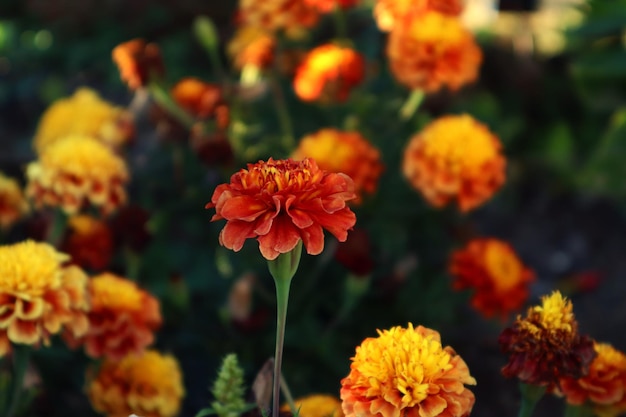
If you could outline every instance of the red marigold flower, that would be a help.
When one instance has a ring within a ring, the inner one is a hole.
[[[465,385],[475,385],[476,381],[470,374],[465,362],[450,346],[442,347],[439,332],[420,326],[415,328],[409,323],[408,328],[395,327],[389,330],[378,331],[378,338],[367,338],[357,349],[351,365],[349,375],[341,381],[340,395],[342,400],[342,407],[346,417],[457,417],[468,416],[475,401],[474,395]]]
[[[338,6],[343,9],[347,9],[356,6],[360,0],[304,0],[307,4],[317,9],[323,13],[330,13]]]
[[[239,10],[238,21],[242,24],[261,28],[272,33],[277,31],[284,30],[288,36],[293,36],[297,37],[301,35],[303,31],[314,26],[319,21],[320,13],[316,8],[311,6],[304,1],[300,0],[266,0],[262,1],[254,0],[240,0],[239,5]]]
[[[372,257],[373,253],[373,249],[370,237],[366,230],[361,228],[355,228],[349,235],[346,241],[339,244],[335,253],[335,259],[353,273],[357,276],[363,277],[368,275],[374,269],[375,265]]]
[[[323,102],[345,101],[354,87],[361,83],[364,77],[365,61],[361,54],[352,49],[333,44],[326,44],[315,48],[307,54],[296,70],[293,85],[296,93],[303,101],[312,101],[319,100]]]
[[[463,0],[377,0],[374,10],[374,16],[380,30],[387,32],[392,30],[398,21],[411,17],[419,20],[419,16],[429,11],[433,11],[452,16],[459,16],[463,9]]]
[[[130,205],[121,208],[111,220],[111,227],[117,245],[126,246],[137,252],[141,252],[151,241],[152,235],[148,228],[147,224],[150,219],[150,213],[141,207],[136,205]]]
[[[6,230],[28,213],[30,209],[29,205],[19,184],[15,179],[7,177],[0,171],[0,230]]]
[[[413,19],[409,18],[395,23],[388,40],[387,53],[391,70],[393,74],[398,81],[411,89],[418,89],[427,93],[436,92],[445,86],[454,91],[467,84],[476,80],[482,59],[482,53],[470,32],[462,26],[458,18],[431,11]]]
[[[217,127],[222,129],[227,127],[229,119],[229,111],[224,99],[222,89],[216,85],[208,83],[196,78],[188,77],[181,80],[172,88],[171,92],[172,96],[177,103],[196,117],[202,119],[216,119]]]
[[[272,63],[274,56],[274,52],[276,41],[274,37],[271,33],[258,27],[247,25],[239,28],[228,44],[227,51],[233,60],[235,68],[240,70],[249,65],[259,68],[266,68]]]
[[[152,78],[157,77],[163,77],[165,70],[159,47],[153,43],[148,43],[142,39],[134,39],[117,45],[112,52],[112,58],[119,70],[121,79],[126,82],[130,89],[134,90],[147,85]]]
[[[308,253],[314,255],[321,253],[324,246],[323,228],[327,230],[340,241],[346,241],[347,231],[351,229],[356,221],[356,217],[345,202],[355,198],[353,181],[345,174],[329,173],[320,169],[313,159],[307,158],[301,161],[288,160],[275,160],[271,158],[266,162],[260,161],[255,164],[248,164],[247,169],[243,169],[231,176],[230,183],[220,185],[215,189],[211,201],[205,208],[216,208],[216,213],[210,221],[226,219],[227,223],[220,233],[219,244],[238,252],[249,237],[258,239],[261,254],[268,260],[272,260],[282,253],[289,253],[301,239]]]
[[[534,280],[534,273],[523,264],[516,254],[514,250],[508,243],[492,238],[473,239],[463,248],[454,252],[451,257],[449,268],[450,273],[455,277],[453,288],[457,290],[472,289],[474,293],[471,299],[472,306],[487,318],[497,315],[504,319],[512,312],[518,311],[525,303],[529,294],[528,284]]]
[[[403,172],[408,181],[435,207],[441,207],[455,200],[462,211],[468,211],[480,205],[490,198],[501,187],[505,180],[506,159],[501,153],[501,142],[486,126],[467,115],[441,117],[432,122],[421,131],[411,138],[404,153]]]
[[[549,296],[542,297],[542,305],[529,308],[525,318],[518,316],[512,326],[504,330],[500,335],[498,340],[502,351],[510,356],[508,362],[501,371],[506,378],[517,377],[521,382],[538,386],[546,386],[548,391],[552,391],[558,388],[559,379],[566,377],[579,378],[588,374],[590,364],[595,356],[592,339],[578,334],[578,324],[574,317],[572,303],[563,297],[560,292],[556,291]]]
[[[68,221],[67,232],[61,244],[62,250],[70,255],[72,263],[76,264],[83,268],[94,270],[101,270],[107,267],[111,259],[114,247],[113,242],[113,237],[108,225],[104,222],[98,219],[88,215],[79,215],[71,217]]]
[[[376,191],[378,180],[383,170],[380,152],[358,132],[346,132],[331,128],[326,128],[305,136],[301,139],[297,149],[292,153],[292,158],[298,160],[308,157],[314,159],[321,169],[337,173],[342,172],[350,177],[354,181],[357,197],[352,203],[357,204],[362,202],[364,194],[371,194]]]

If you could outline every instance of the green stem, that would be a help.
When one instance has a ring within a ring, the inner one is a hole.
[[[566,404],[564,413],[564,417],[593,417],[593,409],[586,404],[580,405]]]
[[[532,416],[534,409],[538,402],[543,396],[545,394],[546,388],[545,386],[540,386],[532,385],[524,383],[520,383],[520,389],[522,396],[522,400],[519,412],[518,417],[528,417]]]
[[[186,111],[179,106],[161,84],[155,82],[149,83],[148,89],[154,101],[158,104],[187,128],[189,129],[194,125],[195,121],[193,117]]]
[[[281,373],[280,382],[282,392],[291,410],[293,415],[295,416],[297,411],[294,399],[289,387],[283,375]]]
[[[421,104],[425,96],[424,91],[418,89],[413,90],[408,98],[400,110],[400,115],[401,119],[406,120],[410,119],[415,113]]]
[[[54,209],[52,217],[52,222],[47,232],[46,241],[57,248],[60,243],[66,228],[68,218],[61,208],[58,207]]]
[[[347,32],[347,28],[345,16],[343,10],[340,5],[338,0],[335,0],[334,3],[333,13],[332,13],[336,31],[337,37],[341,39],[348,39]]]
[[[29,360],[30,352],[30,347],[25,345],[13,345],[13,358],[14,372],[11,404],[6,414],[6,417],[13,417],[19,408],[23,391],[22,387]]]
[[[141,269],[141,263],[142,259],[140,255],[134,251],[131,247],[125,245],[124,250],[124,255],[126,263],[126,268],[125,277],[132,281],[139,282],[139,273]]]
[[[276,76],[272,74],[269,77],[270,85],[272,89],[274,103],[282,133],[283,145],[289,154],[294,149],[296,144],[295,141],[292,122],[287,107],[283,92],[279,82]]]

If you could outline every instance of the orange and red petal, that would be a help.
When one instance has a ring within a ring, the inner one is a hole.
[[[219,241],[221,245],[236,252],[241,250],[246,239],[256,237],[254,230],[256,223],[252,223],[238,220],[229,220],[221,231],[219,237]]]
[[[268,233],[258,237],[259,245],[262,255],[269,260],[275,259],[280,253],[286,253],[292,250],[301,239],[300,230],[296,227],[288,216],[284,214],[280,214],[275,218],[272,226]]]

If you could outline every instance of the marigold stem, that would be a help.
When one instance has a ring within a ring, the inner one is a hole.
[[[400,110],[400,115],[401,119],[406,120],[410,119],[415,113],[421,104],[426,94],[420,89],[413,90],[408,98]]]
[[[564,417],[592,417],[594,414],[592,408],[585,404],[581,405],[566,404],[564,413]]]
[[[60,244],[67,224],[67,216],[59,206],[53,209],[52,222],[47,232],[46,239],[47,242],[56,247]]]
[[[522,399],[519,412],[518,417],[528,417],[532,416],[534,409],[538,402],[543,396],[545,394],[546,388],[545,386],[538,386],[524,383],[520,383],[520,390],[522,395]]]
[[[8,417],[12,417],[16,414],[21,403],[21,399],[23,391],[22,387],[28,364],[30,355],[30,347],[25,345],[13,345],[13,363],[14,373],[12,383],[12,397],[10,405],[5,416]]]
[[[155,82],[149,83],[148,89],[154,101],[187,128],[190,129],[193,125],[195,121],[193,117],[186,111],[179,106],[161,84]]]
[[[297,412],[294,399],[289,387],[283,375],[281,373],[280,380],[280,381],[282,392],[291,410],[293,415],[295,416]]]

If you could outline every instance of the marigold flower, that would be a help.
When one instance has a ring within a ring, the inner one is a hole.
[[[6,230],[30,211],[29,205],[19,184],[15,179],[6,176],[0,171],[0,229]]]
[[[181,80],[172,88],[171,92],[172,96],[177,103],[196,117],[202,119],[215,118],[219,128],[227,128],[229,117],[229,111],[224,99],[221,88],[216,85],[207,83],[199,79],[191,77],[186,77]]]
[[[128,174],[125,162],[107,147],[97,140],[89,137],[81,136],[68,136],[46,147],[37,161],[30,163],[27,168],[28,183],[26,193],[30,197],[34,199],[36,206],[60,206],[67,214],[74,214],[84,207],[90,204],[99,208],[104,215],[107,215],[126,202],[126,194],[123,185],[128,179]]]
[[[393,417],[430,417],[443,416],[457,417],[469,415],[475,401],[474,394],[464,385],[475,385],[476,381],[469,373],[469,369],[461,357],[449,346],[443,348],[439,332],[420,326],[415,329],[410,322],[408,328],[394,327],[389,330],[378,331],[378,338],[366,338],[358,348],[353,358],[349,375],[341,381],[341,391],[342,407],[346,417],[366,417],[370,416]]]
[[[96,91],[86,87],[81,87],[75,91],[72,96],[57,100],[46,109],[39,122],[33,143],[38,154],[42,153],[45,148],[56,141],[70,135],[77,135],[93,137],[113,148],[117,148],[129,141],[134,133],[134,127],[131,113],[123,108],[114,105],[102,99]]]
[[[346,241],[339,244],[333,258],[358,277],[365,277],[374,269],[375,265],[373,258],[374,249],[368,232],[362,228],[355,228],[349,235]]]
[[[68,344],[74,348],[82,344],[88,356],[95,358],[104,357],[113,360],[119,360],[129,354],[138,354],[154,342],[154,332],[161,326],[162,322],[158,299],[138,287],[134,282],[110,273],[103,273],[92,277],[90,291],[92,306],[88,316],[90,325],[89,331],[79,338],[67,338]]]
[[[342,408],[341,401],[333,395],[323,394],[314,394],[294,399],[295,408],[298,412],[298,417],[345,417]],[[281,407],[281,411],[291,411],[289,404],[286,404]]]
[[[172,417],[178,414],[182,399],[185,394],[180,366],[177,360],[174,356],[162,354],[153,350],[149,350],[139,355],[130,354],[118,361],[106,359],[88,384],[87,391],[91,404],[96,411],[110,417],[127,417],[132,414],[144,417]]]
[[[242,70],[247,65],[259,68],[266,68],[273,62],[276,41],[273,35],[269,32],[258,27],[247,25],[239,28],[228,44],[227,51],[233,61],[235,68]]]
[[[205,208],[216,208],[216,213],[210,221],[226,219],[227,223],[220,233],[219,244],[238,252],[249,237],[258,239],[261,254],[268,260],[273,260],[281,253],[289,253],[301,239],[308,253],[314,255],[321,253],[324,246],[324,238],[323,229],[329,230],[339,241],[346,241],[347,231],[352,228],[356,221],[356,217],[345,202],[355,198],[353,181],[346,174],[329,173],[320,169],[313,159],[307,158],[301,161],[288,160],[275,160],[271,158],[266,162],[260,161],[255,164],[248,164],[247,169],[243,169],[231,176],[230,183],[219,185],[214,192],[211,201]]]
[[[471,300],[472,306],[481,313],[488,318],[498,315],[505,319],[509,313],[517,311],[523,306],[529,295],[528,285],[534,278],[534,273],[523,264],[509,244],[500,240],[491,238],[473,239],[463,248],[454,252],[451,257],[449,271],[454,278],[453,289],[462,290],[469,288],[475,291]]]
[[[308,157],[314,159],[320,168],[324,170],[337,173],[342,172],[350,177],[354,181],[357,197],[354,201],[355,205],[361,203],[364,194],[371,194],[376,191],[378,180],[383,170],[380,152],[358,132],[346,132],[331,128],[325,128],[302,138],[297,149],[292,153],[292,158],[298,160]]]
[[[338,6],[343,9],[347,9],[356,6],[359,2],[359,0],[304,0],[307,4],[317,9],[323,13],[327,13],[331,12]]]
[[[253,0],[240,0],[239,5],[239,20],[241,24],[248,25],[261,28],[272,33],[277,31],[284,30],[288,35],[295,36],[299,36],[305,29],[313,27],[319,21],[320,13],[316,8],[311,6],[304,1],[300,0],[267,0],[263,1]]]
[[[423,14],[429,11],[433,11],[452,16],[459,16],[463,10],[463,0],[377,0],[374,9],[374,17],[380,30],[387,32],[392,30],[397,23],[407,17],[417,19]]]
[[[293,82],[294,89],[299,98],[305,101],[312,101],[319,100],[323,102],[345,101],[354,87],[361,83],[364,77],[365,60],[358,52],[352,49],[333,44],[326,44],[315,48],[308,53],[297,68]]]
[[[62,250],[70,255],[72,262],[84,268],[95,270],[101,270],[107,267],[113,254],[113,235],[108,225],[104,222],[98,219],[88,215],[77,215],[72,217],[68,220],[66,236],[61,244]]]
[[[404,19],[395,23],[389,37],[386,51],[392,73],[398,81],[411,89],[419,89],[427,93],[436,92],[445,86],[454,91],[467,84],[476,80],[482,59],[482,53],[470,32],[464,28],[458,18],[431,11],[422,15],[417,19]]]
[[[77,266],[63,267],[63,263],[68,259],[67,255],[57,252],[51,245],[29,240],[15,244],[0,246],[0,356],[7,354],[11,349],[10,343],[33,345],[48,344],[50,337],[63,331],[78,337],[87,332],[88,322],[85,314],[89,307],[87,292],[88,277]]]
[[[506,378],[517,377],[521,382],[538,386],[547,386],[548,392],[558,388],[558,379],[566,377],[579,378],[588,374],[590,364],[595,356],[593,341],[586,336],[578,335],[578,324],[574,317],[572,303],[563,297],[560,292],[556,291],[549,296],[542,297],[542,305],[529,308],[525,318],[518,316],[512,326],[504,330],[500,335],[498,340],[502,351],[510,356],[508,362],[501,371]]]
[[[403,169],[404,174],[413,187],[420,191],[429,203],[436,207],[441,207],[452,201],[456,201],[460,209],[465,212],[475,208],[490,198],[504,184],[506,160],[501,153],[501,144],[497,137],[485,126],[468,115],[440,117],[426,126],[423,130],[412,137],[404,152]]]
[[[147,85],[151,79],[164,77],[165,69],[164,65],[158,45],[154,43],[148,43],[142,39],[134,39],[117,45],[112,52],[112,58],[120,72],[120,77],[130,88],[134,90]]]

